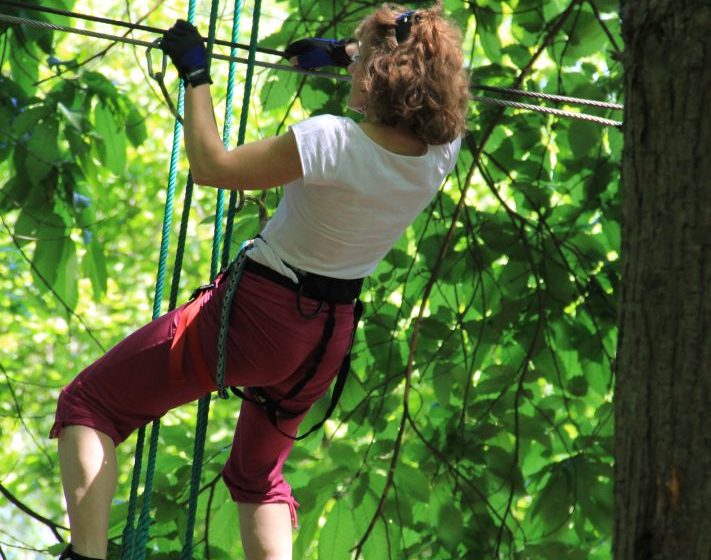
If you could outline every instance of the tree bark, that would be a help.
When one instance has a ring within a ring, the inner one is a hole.
[[[711,0],[622,0],[625,84],[623,179],[622,275],[615,399],[615,523],[613,543],[615,560],[706,560],[711,558],[711,298],[711,46]]]

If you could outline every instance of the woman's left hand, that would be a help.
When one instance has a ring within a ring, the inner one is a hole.
[[[208,69],[207,54],[203,39],[195,26],[184,20],[179,19],[169,30],[164,33],[161,43],[161,49],[170,57],[177,69],[181,78],[188,84],[194,87],[203,84],[212,83]]]

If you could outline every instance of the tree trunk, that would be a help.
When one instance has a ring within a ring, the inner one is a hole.
[[[616,425],[615,448],[615,503],[614,556],[616,560],[709,560],[711,552],[711,153],[711,0],[622,0],[625,83],[623,178],[622,277],[615,405]]]

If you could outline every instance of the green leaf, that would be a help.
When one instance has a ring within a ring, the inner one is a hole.
[[[576,120],[568,126],[568,139],[572,151],[576,158],[581,158],[591,153],[595,150],[601,149],[602,139],[602,132],[600,126],[586,121]]]
[[[58,110],[65,118],[68,123],[76,130],[80,132],[83,130],[82,122],[83,116],[80,112],[71,110],[62,103],[60,101],[57,105]]]
[[[33,266],[33,276],[35,285],[43,290],[50,289],[55,293],[70,310],[74,309],[78,300],[78,265],[75,245],[69,236],[63,237],[39,238],[32,260]],[[60,233],[55,231],[54,236]]]
[[[426,502],[429,498],[430,480],[424,474],[421,469],[416,468],[405,463],[400,463],[397,467],[395,475],[395,480],[398,491],[410,496],[417,501]]]
[[[500,253],[505,253],[510,250],[516,241],[516,234],[510,223],[504,222],[502,217],[496,216],[486,215],[482,217],[482,222],[480,228],[480,235],[486,246],[491,249]]]
[[[16,175],[9,180],[0,190],[0,212],[4,213],[9,210],[22,207],[28,197],[31,185],[28,181],[23,181],[20,177]]]
[[[26,211],[21,211],[14,225],[14,236],[16,241],[22,245],[35,240],[40,223],[34,214]]]
[[[514,455],[501,447],[494,445],[488,445],[484,453],[486,461],[487,469],[508,485],[513,487],[516,492],[523,492],[525,485],[519,465],[514,464]],[[513,421],[508,422],[508,424],[513,426]]]
[[[119,96],[117,89],[108,79],[98,72],[90,71],[82,74],[83,80],[91,92],[104,99],[113,99]]]
[[[357,469],[361,463],[362,459],[351,446],[339,441],[333,441],[329,447],[329,452],[335,463],[336,463],[342,466]]]
[[[439,403],[445,406],[450,404],[454,382],[452,371],[452,364],[443,361],[435,364],[434,370],[432,376],[433,383],[434,387],[435,395]]]
[[[514,64],[519,68],[523,68],[530,62],[531,58],[531,54],[527,48],[522,45],[518,44],[514,44],[506,47],[501,51],[510,56]]]
[[[528,280],[531,275],[529,263],[510,260],[505,266],[501,274],[499,279],[502,290],[508,299],[516,299],[524,297],[528,291]],[[506,305],[503,310],[507,310]]]
[[[21,45],[14,41],[9,54],[10,64],[10,70],[11,76],[15,83],[21,87],[25,95],[29,97],[33,95],[37,89],[36,82],[38,81],[39,73],[38,67],[39,51],[31,44],[25,45]],[[13,30],[14,37],[17,38],[21,31],[18,31],[19,27],[14,27]]]
[[[59,542],[61,543],[57,543],[50,545],[47,549],[51,555],[60,555],[67,547],[67,543],[65,542]]]
[[[543,524],[547,531],[555,531],[561,528],[568,520],[570,516],[570,511],[574,504],[574,487],[571,472],[565,463],[556,463],[552,466],[550,476],[545,486],[535,499],[531,511],[531,518]]]
[[[134,147],[138,147],[147,139],[148,135],[146,124],[146,117],[142,115],[135,105],[131,104],[128,113],[126,120],[126,133],[129,140]]]
[[[210,534],[210,544],[228,552],[232,549],[235,543],[234,533],[235,529],[238,525],[237,509],[233,501],[231,500],[225,485],[221,484],[216,486],[209,526]]]
[[[550,205],[550,195],[543,187],[529,183],[520,183],[516,182],[513,186],[516,191],[521,193],[523,202],[526,207],[532,210],[536,210],[548,208]]]
[[[568,391],[573,395],[578,397],[582,397],[586,395],[588,391],[588,382],[584,376],[575,376],[568,382],[567,387]]]
[[[332,494],[336,481],[343,478],[342,468],[324,472],[320,472],[316,476],[310,477],[306,487],[296,491],[302,507],[299,514],[299,520],[300,526],[294,546],[294,558],[305,558],[314,536],[320,528],[322,513]]]
[[[318,556],[319,560],[349,560],[351,557],[350,550],[356,543],[356,534],[353,513],[345,500],[337,500],[335,505],[331,511],[327,514],[325,523],[321,531],[318,548]]]
[[[97,102],[94,112],[96,132],[100,139],[99,151],[103,164],[116,175],[120,175],[124,170],[126,159],[126,137],[124,129],[117,120],[115,115],[104,102]]]
[[[260,99],[263,111],[270,111],[284,106],[294,98],[297,89],[299,80],[299,75],[291,72],[276,72],[272,71],[269,75],[266,82],[262,87],[260,91]]]
[[[566,304],[572,300],[577,294],[576,286],[571,280],[569,271],[564,267],[553,261],[547,261],[543,276],[546,288],[551,297],[562,304]]]
[[[36,185],[44,179],[49,173],[59,158],[58,135],[58,124],[56,120],[52,118],[45,118],[34,127],[30,138],[27,144],[27,157],[28,173],[33,183]]]
[[[439,517],[437,527],[437,535],[449,551],[454,555],[458,547],[462,540],[464,527],[463,528],[462,512],[450,502],[442,506],[439,511]]]
[[[12,124],[11,134],[19,140],[26,133],[31,131],[39,121],[51,114],[51,108],[46,105],[39,105],[24,110],[15,118]]]
[[[382,518],[378,518],[368,539],[363,546],[363,558],[372,558],[391,557],[392,549],[389,553],[390,544]],[[354,512],[356,532],[357,536],[364,534],[375,512],[378,505],[379,499],[378,489],[371,488],[371,491],[366,494],[361,507],[356,508]]]
[[[425,338],[430,339],[430,341],[441,340],[449,336],[451,330],[449,326],[440,320],[434,317],[426,317],[421,322],[420,333]]]
[[[494,364],[485,369],[476,387],[476,391],[483,393],[497,393],[505,389],[512,387],[517,376],[518,372],[517,368],[509,364]]]
[[[321,108],[324,104],[328,102],[331,97],[326,91],[317,87],[318,83],[317,81],[308,81],[302,89],[299,97],[301,102],[305,109],[310,110],[316,110]]]
[[[497,33],[498,28],[500,21],[499,15],[488,10],[482,10],[477,12],[477,23],[480,27],[479,32],[479,36],[484,52],[490,61],[494,61],[500,59],[501,53],[501,45]]]
[[[98,300],[106,293],[108,277],[103,247],[95,238],[92,238],[88,245],[82,261],[82,269],[85,276],[89,278],[91,282],[94,299]]]

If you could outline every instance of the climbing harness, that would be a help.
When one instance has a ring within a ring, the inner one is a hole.
[[[218,338],[218,351],[216,381],[220,398],[227,398],[224,382],[224,378],[227,358],[226,345],[227,333],[234,296],[242,274],[246,270],[279,284],[295,292],[295,304],[300,315],[308,320],[316,318],[327,304],[328,313],[321,339],[314,353],[311,366],[301,379],[280,399],[273,399],[263,387],[251,387],[243,391],[235,387],[230,387],[231,391],[241,399],[254,403],[264,409],[272,425],[284,436],[296,440],[303,439],[321,427],[334,411],[344,387],[350,368],[350,356],[355,333],[364,307],[358,297],[362,287],[363,279],[347,280],[339,280],[301,271],[297,272],[298,284],[267,267],[247,258],[245,247],[226,273],[228,277],[228,287],[223,300]],[[335,327],[335,308],[336,304],[354,304],[354,324],[348,348],[341,364],[333,390],[330,403],[324,418],[302,435],[295,437],[282,431],[278,424],[278,417],[294,418],[306,412],[307,409],[296,411],[285,409],[280,403],[295,398],[316,374]],[[301,297],[307,297],[320,301],[315,311],[306,315],[301,308]]]
[[[320,341],[313,354],[310,367],[300,380],[279,399],[272,398],[266,389],[261,387],[249,387],[244,390],[234,387],[229,388],[233,394],[264,409],[272,425],[284,436],[296,440],[303,439],[321,427],[334,411],[345,385],[350,368],[350,354],[355,334],[364,307],[358,298],[363,283],[362,279],[342,280],[304,272],[287,265],[298,273],[298,283],[259,263],[248,258],[251,242],[245,242],[236,257],[225,270],[220,273],[214,282],[197,288],[189,303],[182,312],[170,351],[170,378],[173,383],[183,383],[182,370],[186,340],[190,350],[189,356],[197,377],[206,391],[212,391],[216,384],[218,396],[223,399],[229,398],[224,381],[228,358],[226,346],[233,302],[241,279],[245,271],[255,274],[289,289],[295,293],[295,305],[300,315],[307,320],[315,319],[327,307],[327,316]],[[316,374],[333,334],[335,326],[335,306],[341,304],[354,304],[354,323],[350,341],[337,375],[328,409],[323,419],[302,435],[295,437],[283,431],[278,424],[278,418],[294,418],[305,413],[307,409],[294,411],[287,409],[281,404],[296,397]],[[217,341],[217,358],[214,379],[204,359],[199,336],[199,312],[201,305],[200,296],[222,283],[226,283],[220,310],[220,320]],[[308,314],[303,311],[301,303],[303,296],[320,302],[315,311]]]

